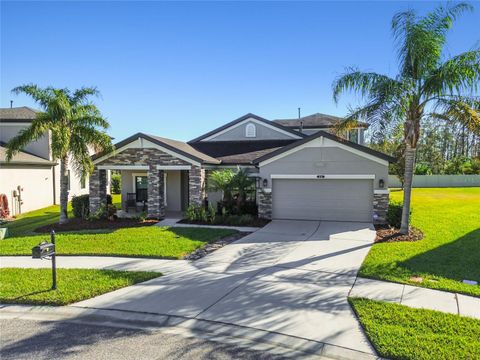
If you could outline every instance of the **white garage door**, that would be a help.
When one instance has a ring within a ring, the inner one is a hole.
[[[273,179],[272,195],[273,219],[295,219],[316,220],[372,222],[373,180],[345,179]]]

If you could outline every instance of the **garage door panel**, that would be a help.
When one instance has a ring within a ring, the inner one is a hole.
[[[372,204],[373,184],[372,180],[361,180],[343,179],[339,180],[311,179],[275,179],[273,182],[273,196],[272,200],[273,212],[273,217],[279,219],[298,219],[321,220],[344,221],[372,221]]]

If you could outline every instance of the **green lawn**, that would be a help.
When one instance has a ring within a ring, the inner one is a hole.
[[[480,296],[480,285],[469,285],[461,283],[463,279],[474,280],[480,282],[480,188],[434,188],[422,189],[418,188],[413,190],[413,206],[412,224],[422,230],[426,236],[423,240],[416,242],[382,243],[373,246],[361,268],[360,276],[404,283]],[[403,195],[401,191],[391,191],[391,199],[400,200]],[[409,280],[414,274],[424,278],[423,283],[414,283]]]
[[[27,234],[31,233],[37,228],[42,226],[51,224],[55,223],[59,221],[60,205],[53,205],[48,207],[25,213],[20,215],[13,222],[8,222],[6,226],[9,230],[9,236],[15,236]],[[71,205],[69,202],[68,206],[69,216],[71,216]]]
[[[97,230],[57,233],[56,238],[56,249],[58,255],[100,255],[144,257],[178,259],[204,245],[236,232],[227,229],[189,228],[171,228],[152,226],[131,228],[123,228],[115,230]],[[49,234],[41,234],[8,238],[0,241],[0,255],[31,255],[31,248],[44,240],[49,240]]]
[[[43,305],[65,305],[83,300],[157,277],[161,276],[161,273],[155,272],[133,272],[106,270],[78,269],[57,269],[57,290],[51,290],[52,279],[51,276],[51,269],[23,269],[5,268],[0,270],[0,303],[9,303]]]
[[[381,357],[392,359],[427,360],[480,359],[480,320],[429,310],[409,308],[401,305],[358,298],[349,299],[365,330],[368,337]]]

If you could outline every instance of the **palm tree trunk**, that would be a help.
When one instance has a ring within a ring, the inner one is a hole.
[[[405,151],[405,168],[404,191],[402,217],[400,233],[404,234],[408,234],[409,230],[409,223],[411,195],[414,168],[415,160],[416,148],[413,148],[407,143]]]
[[[68,181],[69,183],[68,174],[68,156],[66,156],[60,160],[60,218],[59,223],[62,224],[67,222],[68,218],[68,208],[67,210],[68,202]]]

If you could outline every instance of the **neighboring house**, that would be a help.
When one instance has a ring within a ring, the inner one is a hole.
[[[6,143],[24,129],[28,127],[36,116],[37,111],[27,107],[19,107],[15,108],[0,108],[0,194],[6,194],[9,202],[10,215],[16,215],[20,213],[34,210],[54,204],[59,204],[60,188],[60,164],[52,158],[50,146],[50,133],[46,132],[40,139],[29,144],[13,158],[10,162],[6,163]],[[69,191],[69,199],[73,196],[88,193],[88,179],[82,182],[79,174],[70,166]]]
[[[259,216],[264,218],[374,222],[384,222],[389,198],[388,181],[388,164],[395,160],[389,156],[361,145],[366,125],[362,124],[352,142],[330,133],[331,127],[341,119],[331,117],[327,125],[326,115],[317,114],[305,117],[303,125],[296,120],[281,120],[271,121],[252,114],[248,114],[186,143],[143,133],[138,133],[116,144],[116,153],[94,155],[95,170],[90,179],[90,200],[91,212],[96,210],[106,201],[108,172],[114,169],[122,172],[122,203],[133,196],[138,203],[144,201],[149,217],[165,217],[170,212],[183,211],[191,204],[202,204],[205,199],[214,204],[221,196],[205,190],[209,173],[216,169],[241,167],[247,169],[256,179],[256,198],[259,208]],[[312,126],[311,133],[306,133],[306,126]]]

